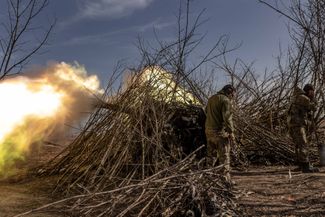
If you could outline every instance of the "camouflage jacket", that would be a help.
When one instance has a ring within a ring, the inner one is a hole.
[[[304,91],[298,88],[295,91],[290,107],[288,113],[288,123],[289,127],[292,126],[307,126],[310,121],[311,113],[316,110],[317,106],[316,102],[311,100],[310,98],[305,95]]]
[[[206,107],[206,116],[205,129],[210,130],[224,131],[228,133],[233,133],[234,129],[233,124],[233,117],[232,119],[233,114],[232,103],[231,99],[227,96],[225,94],[222,90],[216,94],[210,97],[208,101],[208,103]]]

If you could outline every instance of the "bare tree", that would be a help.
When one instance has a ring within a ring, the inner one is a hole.
[[[7,11],[6,18],[0,25],[0,49],[0,80],[9,75],[20,73],[23,68],[30,60],[33,55],[40,51],[40,50],[47,42],[55,24],[55,20],[49,24],[46,28],[37,25],[36,18],[40,16],[41,12],[48,6],[50,0],[6,0]]]
[[[325,16],[325,0],[320,0],[316,1],[312,0],[305,1],[297,0],[291,0],[287,2],[273,0],[271,3],[263,0],[258,0],[285,17],[291,22],[289,29],[290,35],[292,39],[293,45],[288,53],[289,63],[289,67],[287,71],[292,77],[294,79],[291,84],[292,87],[308,82],[313,84],[317,90],[317,98],[320,103],[319,109],[314,116],[317,123],[321,122],[324,118],[324,113],[323,111],[325,99],[323,93],[325,89],[324,81],[325,75]]]
[[[324,96],[325,86],[324,82],[325,74],[325,33],[325,0],[309,0],[305,1],[297,0],[284,1],[278,0],[259,0],[259,2],[269,7],[289,20],[288,28],[291,39],[291,44],[284,62],[282,54],[278,57],[278,68],[271,72],[265,72],[263,76],[260,72],[256,74],[251,64],[246,64],[242,61],[238,60],[231,66],[225,57],[224,63],[216,63],[216,66],[228,73],[233,78],[238,90],[237,100],[237,104],[239,108],[236,114],[236,128],[238,133],[244,140],[239,141],[242,145],[248,157],[252,161],[271,162],[283,162],[290,163],[293,159],[293,145],[288,137],[287,130],[287,123],[286,118],[290,103],[290,99],[296,88],[301,87],[307,83],[311,83],[317,88],[316,97],[319,105],[313,120],[315,125],[310,129],[314,129],[311,136],[318,135],[323,135],[321,129],[324,128],[324,110],[325,100]],[[311,139],[314,149],[311,158],[315,160],[318,158],[316,148],[319,144],[317,136]],[[279,158],[274,161],[275,152]]]

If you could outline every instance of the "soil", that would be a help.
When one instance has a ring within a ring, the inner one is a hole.
[[[321,168],[321,172],[317,173],[309,174],[294,171],[296,167],[282,166],[271,166],[267,167],[261,166],[253,166],[245,170],[233,170],[232,177],[235,183],[235,190],[238,201],[238,208],[242,216],[265,216],[269,217],[274,216],[325,216],[325,168]],[[0,179],[0,217],[11,217],[31,210],[60,199],[56,197],[52,194],[52,190],[55,185],[55,178],[44,178],[25,176],[27,169],[34,168],[49,159],[60,151],[62,147],[53,146],[48,144],[41,149],[33,152],[34,154],[29,156],[25,163],[18,164],[18,173],[12,178]],[[54,217],[73,216],[63,211],[62,207],[55,206],[40,212],[36,212],[25,216],[34,217]]]
[[[1,199],[0,200],[0,217],[11,217],[31,210],[42,206],[43,205],[54,201],[55,199],[48,190],[50,187],[48,180],[40,179],[34,180],[30,180],[22,182],[2,181],[0,184]],[[56,209],[54,206],[53,208],[45,210],[41,212],[36,212],[25,216],[36,217],[57,217],[70,216],[64,212],[59,211],[62,209]]]
[[[41,166],[40,165],[56,155],[64,148],[53,144],[47,144],[40,148],[34,148],[27,157],[25,161],[19,162],[15,165],[15,170],[14,175],[7,177],[0,177],[0,217],[12,217],[42,206],[42,205],[50,203],[59,199],[52,194],[52,190],[55,185],[56,177],[48,178],[33,177],[28,171],[33,170],[37,170],[37,166]],[[35,212],[25,216],[34,217],[57,217],[70,216],[65,212],[61,211],[62,208],[53,207],[40,212]]]
[[[243,216],[298,216],[325,216],[325,168],[321,168],[320,173],[308,173],[294,172],[295,167],[282,166],[280,167],[252,167],[245,171],[233,171],[233,179],[235,182],[235,188],[237,192],[239,207],[243,214]]]

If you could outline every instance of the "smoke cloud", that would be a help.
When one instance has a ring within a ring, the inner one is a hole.
[[[77,64],[72,65],[62,62],[60,63],[52,63],[47,67],[34,69],[24,74],[24,76],[19,76],[1,81],[0,84],[0,97],[3,103],[0,108],[0,174],[13,165],[16,160],[22,160],[26,154],[30,151],[31,146],[37,144],[42,144],[42,141],[50,140],[56,142],[64,142],[68,135],[67,130],[67,125],[73,125],[79,122],[89,114],[94,108],[93,103],[96,95],[99,96],[104,92],[100,87],[100,83],[97,76],[88,74],[84,67]]]

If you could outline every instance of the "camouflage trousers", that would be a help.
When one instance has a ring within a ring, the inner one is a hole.
[[[295,145],[295,157],[296,162],[298,165],[302,163],[307,163],[309,162],[308,153],[308,145],[306,132],[306,128],[302,126],[303,127],[298,126],[294,126],[289,128],[289,132],[292,139]]]
[[[225,172],[228,173],[230,172],[230,142],[226,134],[224,133],[213,130],[206,130],[205,132],[207,140],[207,165],[210,166],[216,166],[222,164],[226,165],[225,166]]]

